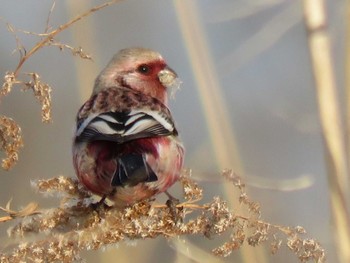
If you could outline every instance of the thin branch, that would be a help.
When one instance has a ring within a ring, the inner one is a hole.
[[[94,7],[87,11],[79,15],[68,22],[60,26],[54,30],[48,33],[48,35],[41,40],[30,50],[22,57],[21,58],[14,72],[14,76],[17,77],[18,74],[23,65],[27,60],[30,57],[37,52],[40,48],[44,46],[48,43],[51,42],[54,37],[58,34],[74,24],[92,13],[100,10],[104,8],[112,5],[118,2],[123,1],[121,0],[112,0],[114,1],[107,2],[98,6]]]
[[[56,1],[53,1],[53,3],[50,10],[46,21],[46,24],[45,31],[43,32],[47,33],[50,29],[51,28],[50,23],[51,18],[53,11],[55,7]]]
[[[15,30],[14,26],[9,23],[6,22],[6,25],[9,32],[14,35],[16,42],[16,48],[13,52],[14,54],[17,50],[18,51],[20,55],[20,58],[21,60],[26,53],[26,50],[22,43],[21,42],[15,31]]]

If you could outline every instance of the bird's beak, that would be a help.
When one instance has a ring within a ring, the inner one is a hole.
[[[177,75],[174,70],[173,70],[169,67],[167,66],[159,72],[158,75],[159,80],[162,84],[164,86],[168,88],[172,87],[178,80]]]

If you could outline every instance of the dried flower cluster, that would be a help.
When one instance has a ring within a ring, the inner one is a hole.
[[[34,95],[36,98],[40,103],[42,108],[41,109],[42,121],[45,122],[50,122],[51,120],[51,87],[47,84],[42,82],[40,79],[39,75],[36,73],[28,73],[28,74],[31,78],[31,80],[23,83],[25,86],[24,90],[26,90],[30,89],[33,91]]]
[[[312,260],[316,262],[324,262],[325,253],[319,243],[312,239],[304,239],[300,237],[306,232],[301,227],[291,228],[274,225],[260,220],[256,215],[260,213],[260,209],[253,210],[258,206],[247,197],[241,202],[251,211],[249,216],[236,215],[221,198],[215,197],[210,203],[200,204],[202,190],[190,177],[190,171],[185,171],[181,179],[185,201],[173,207],[169,205],[157,204],[147,201],[141,202],[121,210],[117,208],[104,205],[94,205],[92,196],[82,188],[76,180],[64,177],[59,177],[47,180],[41,180],[34,183],[40,192],[47,193],[56,192],[63,196],[60,207],[52,209],[39,210],[28,209],[28,214],[22,213],[23,219],[8,231],[11,237],[20,237],[22,241],[17,247],[0,255],[0,262],[71,262],[80,259],[80,252],[86,250],[95,250],[111,245],[115,245],[122,241],[150,238],[155,238],[159,236],[170,237],[181,235],[201,234],[206,237],[210,237],[231,231],[230,239],[218,248],[213,249],[213,253],[218,256],[228,256],[233,250],[238,249],[245,243],[255,246],[267,241],[271,241],[271,251],[275,253],[284,241],[277,236],[286,235],[286,244],[298,257],[301,262]],[[244,185],[240,183],[240,179],[230,171],[224,171],[224,175],[232,181],[245,197]],[[5,213],[14,212],[9,209],[2,209]],[[32,233],[30,241],[25,238]]]
[[[18,154],[19,150],[23,145],[22,137],[20,128],[13,119],[4,116],[0,116],[0,150],[4,152],[6,156],[2,161],[2,169],[9,170],[18,160]]]
[[[24,91],[28,90],[32,90],[34,95],[41,105],[41,109],[42,121],[47,123],[51,121],[51,87],[47,84],[41,81],[40,76],[36,73],[29,73],[23,74],[30,78],[27,80],[21,79],[17,79],[17,78],[14,72],[7,72],[4,78],[4,82],[0,91],[0,96],[4,96],[11,92],[14,85],[22,85]]]
[[[240,190],[240,195],[239,200],[248,210],[248,216],[236,215],[236,224],[241,224],[240,229],[238,226],[238,231],[242,236],[242,230],[244,231],[243,235],[249,232],[250,234],[245,236],[245,239],[249,245],[256,246],[266,241],[271,241],[270,244],[272,254],[276,253],[283,243],[283,239],[286,239],[286,245],[298,258],[302,262],[306,262],[312,260],[315,262],[325,262],[325,251],[315,239],[310,239],[308,238],[304,239],[300,236],[306,234],[306,232],[304,228],[300,226],[292,227],[286,227],[265,222],[260,219],[261,215],[260,204],[251,200],[247,195],[245,191],[245,186],[240,177],[231,170],[224,170],[223,175],[226,179],[233,183],[235,187]],[[225,246],[236,246],[237,240],[233,234],[233,242],[228,242],[221,248],[219,248],[219,252],[225,251]],[[232,250],[227,252],[231,254]],[[242,239],[240,235],[237,236]]]

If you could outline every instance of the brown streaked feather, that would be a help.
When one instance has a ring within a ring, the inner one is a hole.
[[[119,112],[127,110],[131,108],[135,109],[140,108],[163,112],[167,116],[171,116],[169,109],[165,105],[155,98],[141,94],[138,92],[127,88],[115,87],[111,87],[101,91],[97,94],[93,96],[83,105],[79,111],[77,116],[77,120],[81,120],[87,118],[90,114],[94,113],[115,112]]]

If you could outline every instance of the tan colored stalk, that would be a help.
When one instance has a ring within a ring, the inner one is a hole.
[[[94,83],[93,82],[97,74],[101,69],[96,61],[99,60],[94,60],[95,63],[85,63],[85,61],[78,60],[74,60],[75,65],[76,77],[76,84],[78,88],[79,94],[79,100],[81,104],[91,95],[91,89]],[[89,50],[89,53],[93,54],[97,56],[99,55],[97,48],[96,38],[94,36],[96,35],[95,18],[94,16],[91,16],[82,23],[79,23],[70,29],[72,38],[73,46],[84,46],[84,50]],[[91,3],[87,2],[78,2],[74,1],[66,0],[67,12],[72,15],[77,14],[82,9],[87,9],[87,6]]]
[[[201,24],[195,1],[184,1],[178,0],[174,2],[181,30],[187,49],[192,68],[197,84],[198,92],[201,99],[202,107],[207,122],[207,126],[210,134],[210,138],[217,164],[221,168],[233,167],[235,171],[239,172],[243,174],[243,170],[234,133],[228,108],[226,104],[221,86],[217,76],[211,56],[204,30]],[[266,262],[266,256],[264,251],[260,248],[253,249],[243,246],[241,250],[242,256],[242,262]],[[231,189],[226,191],[230,200],[234,200]]]
[[[345,77],[346,103],[346,108],[347,106],[346,113],[346,135],[347,149],[346,149],[349,154],[350,150],[350,1],[348,1],[350,0],[346,1],[346,14],[345,12],[346,29],[345,34],[346,32],[345,45]],[[348,166],[350,166],[350,153],[348,156]]]
[[[310,51],[316,85],[316,93],[318,101],[320,118],[325,144],[328,169],[328,179],[330,187],[330,200],[334,225],[334,233],[339,260],[339,262],[350,262],[350,232],[349,228],[350,224],[348,206],[346,201],[347,197],[349,179],[348,178],[347,153],[345,148],[345,133],[341,122],[340,111],[334,74],[334,69],[332,60],[330,40],[328,33],[324,0],[304,0],[304,13]]]
[[[216,161],[220,168],[229,168],[234,167],[235,171],[242,172],[241,162],[237,147],[233,128],[231,124],[231,120],[221,87],[214,67],[205,35],[205,33],[199,20],[199,16],[196,7],[195,1],[186,2],[178,0],[174,2],[176,8],[181,29],[188,52],[189,57],[197,85],[199,95],[201,99],[202,107],[207,122]]]

